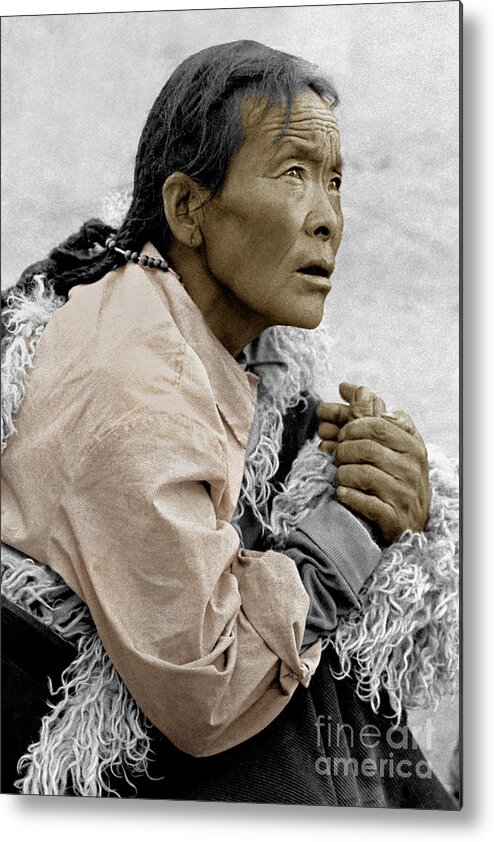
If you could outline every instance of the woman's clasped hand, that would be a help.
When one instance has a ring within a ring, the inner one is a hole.
[[[340,395],[347,403],[320,403],[316,411],[321,421],[317,431],[321,439],[320,450],[333,455],[337,469],[337,497],[340,502],[365,519],[377,525],[385,542],[397,541],[407,529],[418,533],[425,528],[428,519],[431,496],[429,478],[429,468],[426,447],[411,418],[403,411],[388,413],[384,401],[366,387],[340,383]]]

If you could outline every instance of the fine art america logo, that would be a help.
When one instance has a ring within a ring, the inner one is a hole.
[[[386,729],[368,723],[356,728],[348,723],[336,722],[329,716],[320,715],[316,721],[317,737],[317,746],[321,753],[314,764],[318,774],[327,776],[397,778],[405,779],[414,776],[423,779],[431,779],[432,771],[427,761],[419,756],[411,754],[406,756],[407,750],[415,750],[419,748],[417,740],[418,728],[414,736],[407,726],[391,725]],[[420,742],[422,747],[428,749],[432,748],[432,721],[428,718],[420,730]]]

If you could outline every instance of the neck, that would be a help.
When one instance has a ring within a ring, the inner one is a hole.
[[[271,324],[265,317],[254,312],[242,302],[223,284],[209,272],[204,258],[199,249],[188,248],[175,240],[168,250],[168,259],[172,267],[181,277],[182,283],[195,304],[201,311],[210,329],[232,356],[237,357],[241,350]]]

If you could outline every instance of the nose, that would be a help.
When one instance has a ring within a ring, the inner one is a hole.
[[[307,214],[305,221],[305,232],[310,236],[326,241],[330,240],[337,236],[341,233],[342,223],[342,214],[327,199],[324,203],[320,201],[318,209],[314,208]]]

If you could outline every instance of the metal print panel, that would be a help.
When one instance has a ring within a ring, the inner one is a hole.
[[[4,213],[2,219],[2,789],[5,793],[449,810],[460,810],[458,433],[459,423],[459,138],[461,3],[423,3],[16,17],[2,20]]]

